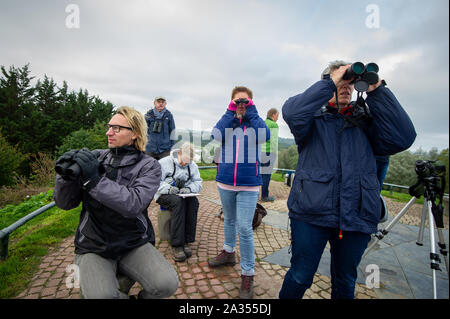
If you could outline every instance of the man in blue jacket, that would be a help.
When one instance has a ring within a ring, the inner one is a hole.
[[[376,232],[381,210],[375,155],[391,155],[409,148],[415,139],[416,133],[412,121],[382,79],[368,88],[366,102],[372,116],[361,119],[356,116],[359,109],[351,100],[354,87],[350,80],[343,80],[343,75],[350,65],[341,61],[335,61],[322,73],[322,79],[314,84],[304,92],[288,99],[282,109],[283,117],[294,136],[299,152],[299,157],[296,172],[288,202],[292,236],[292,248],[291,267],[285,277],[279,298],[301,298],[306,290],[310,287],[326,244],[330,242],[331,262],[330,266],[332,290],[331,298],[353,298],[358,265],[370,239],[370,234]]]
[[[175,141],[171,139],[172,130],[175,130],[175,122],[172,114],[166,107],[167,103],[165,97],[159,96],[154,99],[154,104],[155,108],[148,111],[145,116],[148,127],[148,142],[146,146],[146,153],[157,160],[159,160],[169,155]]]

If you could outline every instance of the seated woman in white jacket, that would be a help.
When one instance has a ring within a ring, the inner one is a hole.
[[[196,163],[192,161],[194,153],[193,146],[189,143],[184,143],[179,151],[173,151],[171,155],[159,160],[162,172],[160,186],[155,196],[156,202],[164,208],[169,209],[172,213],[170,223],[170,242],[173,250],[174,260],[180,262],[184,261],[192,255],[192,251],[187,244],[195,241],[197,218],[197,214],[199,206],[198,200],[195,196],[187,197],[178,196],[181,194],[199,193],[202,189],[202,180]]]

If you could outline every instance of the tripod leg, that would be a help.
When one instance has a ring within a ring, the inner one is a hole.
[[[431,201],[428,201],[428,216],[429,220],[430,242],[430,246],[431,250],[430,257],[431,263],[430,265],[432,270],[433,284],[433,295],[434,299],[437,299],[436,275],[436,270],[440,270],[439,263],[439,257],[436,253],[435,246],[434,225],[434,221],[431,206]]]
[[[439,238],[438,245],[439,246],[441,255],[444,257],[445,264],[448,275],[449,273],[448,256],[447,257],[448,252],[447,251],[444,237],[442,232],[442,228],[438,228],[437,226],[438,240]]]
[[[386,227],[385,229],[379,230],[375,236],[374,237],[376,238],[369,246],[364,253],[362,257],[363,258],[371,251],[382,238],[389,233],[389,232],[394,226],[403,216],[407,211],[409,208],[417,199],[416,197],[412,197],[411,199],[402,209],[395,217]]]
[[[423,237],[425,225],[426,218],[428,213],[428,208],[427,210],[428,204],[428,203],[426,199],[425,198],[423,206],[422,213],[421,221],[419,230],[418,237],[416,244],[420,246],[423,246]]]

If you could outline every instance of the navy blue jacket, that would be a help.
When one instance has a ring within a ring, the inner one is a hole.
[[[241,120],[235,117],[235,112],[228,110],[226,112],[214,127],[212,133],[212,138],[222,143],[218,166],[217,170],[216,181],[224,184],[236,186],[255,186],[262,185],[262,181],[259,155],[261,150],[261,144],[270,139],[270,132],[265,123],[259,116],[255,106],[251,105],[246,108],[246,114]]]
[[[157,120],[153,112],[153,108],[146,113],[145,117],[148,127],[148,142],[146,146],[146,152],[157,153],[162,153],[169,150],[174,146],[175,140],[170,139],[171,132],[175,129],[175,124],[173,116],[171,112],[166,108],[162,120]],[[154,125],[156,121],[161,121],[162,123],[161,129],[159,133],[154,131]]]
[[[336,112],[329,112],[325,106],[332,97],[336,87],[332,79],[325,79],[317,82],[304,92],[288,99],[282,109],[283,117],[295,138],[300,153],[295,175],[288,201],[289,217],[320,226],[337,228],[346,231],[354,231],[371,234],[376,232],[381,210],[379,188],[377,176],[375,155],[391,155],[409,148],[415,139],[416,133],[412,122],[393,94],[384,84],[368,94],[366,102],[374,119],[363,127],[352,125]]]

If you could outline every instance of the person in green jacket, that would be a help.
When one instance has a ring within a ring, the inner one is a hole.
[[[261,200],[264,202],[270,201],[274,201],[274,197],[272,196],[269,197],[269,184],[271,179],[271,175],[277,158],[278,152],[278,126],[277,122],[279,115],[279,111],[275,108],[271,108],[267,114],[267,118],[265,122],[270,131],[270,139],[266,143],[262,145],[261,152],[261,172],[263,184],[261,194]]]

